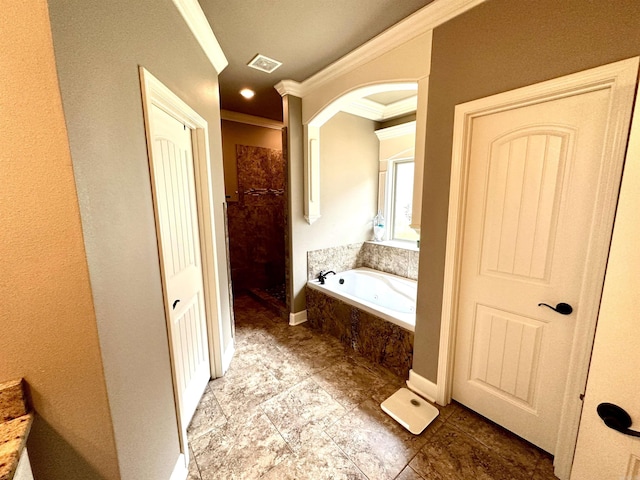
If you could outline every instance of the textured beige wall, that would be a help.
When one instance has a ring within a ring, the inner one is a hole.
[[[254,146],[282,150],[282,131],[270,128],[262,127],[225,120],[222,120],[222,141],[224,166],[225,188],[227,197],[227,201],[238,201],[238,187],[236,157],[236,144]]]
[[[636,0],[616,0],[604,2],[577,0],[543,0],[520,2],[505,0],[492,0],[481,5],[435,29],[433,38],[426,141],[419,282],[415,344],[414,370],[430,380],[436,381],[443,282],[454,108],[457,104],[634,56],[640,54],[640,3]]]
[[[2,301],[0,312],[0,381],[20,377],[26,377],[37,415],[27,446],[36,479],[119,479],[117,460],[79,215],[79,210],[55,67],[46,0],[10,0],[3,3],[0,19],[0,52],[0,167],[2,182],[0,193],[0,294]]]
[[[159,265],[138,68],[143,66],[205,119],[209,126],[217,271],[224,350],[231,343],[231,323],[224,227],[224,181],[217,74],[172,1],[150,0],[110,0],[105,2],[80,0],[49,0],[55,54],[74,170],[101,348],[121,474],[124,480],[168,479],[180,454]]]

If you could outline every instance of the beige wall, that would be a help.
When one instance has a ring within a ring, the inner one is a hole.
[[[305,309],[304,289],[307,279],[307,266],[306,255],[308,251],[365,241],[371,238],[371,221],[376,212],[378,177],[378,141],[375,135],[375,122],[345,113],[339,113],[323,125],[320,130],[320,181],[321,217],[310,226],[303,217],[302,185],[302,159],[295,154],[301,155],[301,137],[299,146],[290,143],[292,162],[289,166],[290,178],[290,225],[293,241],[291,248],[293,275],[289,276],[292,283],[293,311],[298,312]]]
[[[507,0],[494,0],[483,4],[435,29],[433,37],[425,158],[419,285],[415,339],[414,370],[432,381],[436,381],[445,251],[450,170],[454,108],[457,104],[608,63],[640,54],[640,4],[635,0],[619,0],[604,2],[586,2],[582,0],[542,0],[526,2],[514,2]]]
[[[257,126],[226,120],[222,120],[222,139],[224,166],[225,189],[227,197],[227,201],[238,201],[238,192],[236,154],[236,145],[244,145],[261,147],[274,149],[278,150],[282,150],[282,130]]]
[[[35,479],[119,479],[117,460],[79,215],[78,204],[54,61],[47,6],[45,0],[11,0],[3,3],[0,19],[0,122],[0,169],[2,176],[0,199],[0,294],[2,301],[0,312],[0,381],[24,377],[28,383],[37,415],[28,443]]]
[[[74,170],[108,393],[122,479],[168,479],[180,454],[165,321],[138,69],[143,66],[208,121],[210,136],[215,236],[224,349],[231,343],[231,331],[223,216],[224,189],[217,74],[176,8],[171,1],[143,0],[110,0],[106,2],[79,0],[50,0],[49,5],[57,66]]]

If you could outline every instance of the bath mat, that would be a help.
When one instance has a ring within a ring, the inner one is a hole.
[[[401,425],[413,434],[418,436],[439,414],[438,409],[419,396],[406,388],[401,388],[381,404],[382,410],[389,415]]]

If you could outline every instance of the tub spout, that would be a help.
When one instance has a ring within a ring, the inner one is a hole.
[[[328,271],[326,272],[322,271],[321,270],[318,276],[318,279],[320,283],[320,284],[324,285],[326,277],[330,274],[337,274],[333,271]]]

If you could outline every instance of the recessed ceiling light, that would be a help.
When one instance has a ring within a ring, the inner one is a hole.
[[[250,98],[254,97],[255,93],[254,91],[247,88],[240,90],[240,93],[243,97],[247,99],[252,99]]]
[[[258,53],[247,65],[250,67],[267,73],[271,73],[283,64],[282,63]]]

